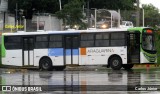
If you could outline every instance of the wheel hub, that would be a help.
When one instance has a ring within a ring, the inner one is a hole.
[[[113,63],[114,66],[118,66],[119,62],[118,60],[114,60]]]

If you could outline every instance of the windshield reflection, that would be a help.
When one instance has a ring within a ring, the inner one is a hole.
[[[153,35],[145,34],[143,34],[143,38],[142,45],[143,49],[151,51],[155,51],[155,48],[154,39]]]

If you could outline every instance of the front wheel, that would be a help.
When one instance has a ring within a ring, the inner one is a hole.
[[[135,64],[123,64],[122,67],[127,70],[131,69],[134,65]]]
[[[120,57],[113,57],[112,59],[111,57],[110,64],[111,68],[114,70],[120,70],[122,67],[122,61]]]
[[[40,60],[40,68],[44,70],[48,70],[48,71],[52,70],[52,61],[48,58],[44,58]]]

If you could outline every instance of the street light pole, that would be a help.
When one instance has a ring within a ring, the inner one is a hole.
[[[22,16],[23,20],[24,31],[26,32],[26,21],[25,16]]]
[[[120,28],[120,24],[121,18],[120,13],[121,15],[120,10],[119,8],[118,10],[118,14],[119,12],[118,17],[118,28]]]
[[[61,0],[59,0],[60,11],[61,10],[62,10],[61,4]]]
[[[111,15],[111,29],[112,27],[112,22],[113,18],[112,17],[112,12]]]
[[[60,12],[62,10],[61,1],[62,0],[59,0]],[[60,28],[62,31],[62,20],[60,18]]]
[[[87,13],[88,23],[88,27],[90,27],[90,17],[89,4],[89,0],[87,2]]]
[[[16,11],[15,24],[16,28],[18,26],[18,16],[17,18],[18,14],[18,6],[16,2],[16,10],[14,11]],[[18,32],[18,28],[15,29],[17,29]]]
[[[97,20],[97,12],[96,14],[97,9],[95,7],[95,29],[97,26],[96,27]]]
[[[145,24],[144,23],[144,9],[142,10],[143,12],[143,28]]]
[[[136,0],[137,4],[137,11],[136,22],[136,26],[139,26],[139,21],[140,19],[139,8],[140,10],[139,5],[139,0]]]
[[[95,23],[94,27],[96,28],[97,26],[96,27],[97,19],[97,9],[95,8],[90,8],[95,10],[95,15],[94,19]]]

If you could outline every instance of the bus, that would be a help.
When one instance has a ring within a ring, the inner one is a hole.
[[[3,33],[2,36],[1,54],[2,56],[2,65],[20,66],[25,67],[29,67],[34,66],[44,70],[53,70],[51,69],[59,70],[63,70],[68,65],[105,65],[115,70],[119,70],[123,67],[125,69],[130,69],[136,64],[153,64],[157,62],[157,58],[156,53],[154,35],[154,30],[151,28],[139,27],[134,28],[124,29],[102,29],[82,30],[78,30],[58,31],[36,32]]]

